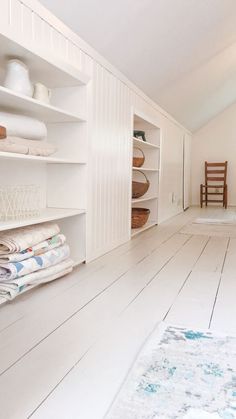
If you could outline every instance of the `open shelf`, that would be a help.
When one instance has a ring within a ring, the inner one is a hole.
[[[0,107],[2,110],[29,116],[37,118],[42,120],[47,123],[66,122],[82,122],[86,120],[84,118],[72,113],[66,111],[62,109],[39,101],[21,94],[15,92],[0,85]]]
[[[43,50],[34,44],[33,50],[30,50],[19,44],[17,39],[11,39],[1,34],[0,35],[0,43],[1,47],[0,56],[0,65],[5,68],[6,60],[10,57],[17,57],[25,62],[26,65],[30,68],[32,80],[34,82],[40,80],[42,83],[51,88],[85,85],[90,81],[90,77],[70,64],[65,62],[65,60],[61,60],[58,56],[53,54],[52,51]]]
[[[45,222],[57,220],[74,216],[78,215],[85,214],[85,210],[75,209],[53,208],[47,208],[43,210],[42,210],[39,216],[21,220],[10,220],[2,222],[0,220],[0,231],[3,231],[15,228],[25,227],[25,226],[37,224]]]
[[[157,172],[160,170],[158,169],[153,168],[139,167],[133,167],[132,170],[139,171],[144,171]]]
[[[133,199],[132,200],[132,204],[140,203],[152,200],[156,200],[159,198],[156,196],[152,196],[148,197],[144,197]]]
[[[158,224],[159,187],[160,161],[160,151],[161,135],[160,128],[155,123],[155,121],[150,120],[149,115],[146,116],[136,110],[133,115],[133,122],[132,131],[136,130],[145,132],[145,136],[148,141],[144,141],[141,139],[132,136],[131,139],[133,150],[133,157],[136,157],[136,148],[141,148],[144,159],[144,166],[140,167],[132,167],[131,174],[132,172],[132,181],[139,181],[140,171],[148,179],[149,185],[148,191],[142,197],[135,199],[132,198],[132,190],[131,193],[131,210],[138,208],[144,208],[149,210],[149,215],[147,223],[142,228],[132,229],[130,233],[132,237]]]
[[[138,139],[134,137],[133,136],[133,141],[135,145],[140,146],[140,145],[145,148],[151,148],[160,149],[160,146],[156,145],[146,141],[146,142],[140,139]]]
[[[147,222],[143,227],[136,229],[132,229],[131,234],[132,237],[136,236],[136,235],[141,233],[146,230],[157,225],[157,222],[149,222],[149,223]]]
[[[47,157],[28,155],[15,153],[5,152],[0,152],[0,159],[9,160],[23,161],[34,162],[44,163],[59,164],[86,164],[86,162],[82,161],[66,159],[62,158],[53,157],[49,156]]]

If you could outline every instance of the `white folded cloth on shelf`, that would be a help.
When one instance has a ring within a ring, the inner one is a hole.
[[[9,282],[0,282],[0,304],[13,299],[24,292],[37,285],[44,283],[50,282],[63,276],[67,274],[72,271],[73,267],[73,261],[69,258],[53,266],[52,266],[24,276]]]
[[[54,154],[57,150],[57,148],[52,144],[50,142],[44,141],[37,142],[37,141],[26,139],[18,137],[14,137],[8,136],[6,139],[0,140],[0,151],[7,152],[17,153],[31,155],[39,156],[43,156],[45,157]]]
[[[27,116],[15,114],[4,112],[0,112],[0,125],[6,127],[7,133],[10,136],[14,136],[34,140],[42,140],[47,138],[47,128],[44,122],[38,120]]]
[[[6,255],[12,253],[20,252],[60,233],[60,227],[55,223],[47,222],[49,223],[44,223],[10,230],[4,231],[0,233],[0,255]]]
[[[4,255],[0,255],[0,264],[5,264],[11,262],[20,262],[27,259],[31,258],[33,256],[38,256],[46,252],[55,248],[59,247],[65,243],[66,239],[66,237],[62,234],[58,234],[39,243],[28,248],[27,249],[17,253],[13,253]]]
[[[12,262],[8,263],[0,264],[0,282],[7,282],[15,279],[29,274],[55,265],[68,258],[70,254],[70,250],[68,244],[65,244],[61,246],[48,251],[40,256],[34,256],[28,259],[24,260],[20,262]]]

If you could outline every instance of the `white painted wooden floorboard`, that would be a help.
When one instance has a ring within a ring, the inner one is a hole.
[[[197,261],[207,242],[207,237],[192,237],[161,271],[157,274],[153,280],[122,313],[114,322],[107,331],[104,331],[104,335],[86,354],[37,411],[33,414],[33,418],[66,418],[101,419],[123,380],[137,352],[145,339],[157,322],[161,321],[164,317],[188,275]],[[91,397],[94,402],[90,403]]]
[[[143,256],[143,250],[139,248],[138,257],[138,261],[133,254],[132,263],[139,261],[139,263],[124,275],[130,266],[125,264],[109,271],[105,275],[104,271],[98,271],[80,284],[71,288],[56,298],[52,300],[50,305],[46,307],[42,312],[38,312],[23,318],[6,329],[1,332],[0,349],[0,371],[1,373],[12,364],[64,322],[76,313],[98,294],[119,278],[119,282],[112,287],[112,292],[123,283],[125,296],[128,296],[128,283],[126,279],[136,278],[135,285],[138,285],[137,276],[138,274],[143,282],[146,274],[147,280],[153,276],[159,268],[159,264],[165,263],[172,254],[177,249],[187,240],[187,236],[179,235],[175,236],[140,262],[139,258]],[[135,295],[135,288],[130,291]],[[130,260],[128,257],[126,261],[129,265]]]
[[[219,289],[214,310],[211,326],[212,329],[219,330],[225,333],[236,335],[236,306],[235,302],[236,290],[236,239],[230,239],[230,241],[225,261],[223,272]]]
[[[215,237],[211,237],[207,245],[181,291],[167,316],[166,321],[172,324],[177,324],[185,327],[200,328],[208,328],[220,280],[229,239],[223,238],[220,240]]]
[[[182,228],[188,221],[193,219],[197,210],[195,209],[179,215],[164,223],[159,226],[148,231],[119,247],[109,253],[87,265],[83,265],[76,269],[72,274],[65,277],[52,283],[46,284],[28,293],[24,294],[12,302],[1,306],[0,325],[0,331],[17,321],[26,315],[41,310],[42,305],[50,304],[51,299],[63,293],[74,285],[79,284],[81,280],[85,279],[91,274],[99,270],[105,269],[104,275],[106,275],[106,267],[109,266],[113,267],[115,263],[122,264],[122,256],[132,252],[138,245],[142,250],[142,254],[140,258],[144,257],[149,251],[153,251],[157,246],[166,240]],[[145,247],[142,245],[145,239]]]
[[[148,283],[151,279],[188,240],[187,236],[179,234],[174,236],[132,269],[124,275],[105,292],[63,324],[1,376],[0,381],[0,386],[3,390],[0,396],[1,411],[5,417],[25,417],[35,409],[68,371],[87,351],[110,324],[117,315],[124,310]],[[54,308],[50,307],[47,313],[45,309],[38,319],[38,325],[35,318],[32,323],[27,323],[27,329],[23,328],[18,329],[18,323],[13,334],[11,328],[6,329],[1,335],[4,344],[0,350],[0,359],[1,367],[4,368],[26,351],[27,347],[31,348],[36,335],[38,342],[42,327],[45,334],[45,325],[52,327],[47,317],[51,315],[51,321],[58,321],[59,311],[55,314]],[[84,295],[79,295],[70,294],[68,301],[61,304],[61,311],[67,310],[71,305],[72,299],[84,298]],[[43,315],[44,322],[40,322]],[[31,398],[27,397],[30,392]],[[82,283],[87,284],[88,280]]]

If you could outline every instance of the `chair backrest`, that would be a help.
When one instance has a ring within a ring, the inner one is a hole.
[[[209,183],[212,184],[216,183],[222,185],[226,185],[227,173],[227,168],[228,162],[226,161],[222,163],[211,163],[205,162],[205,184],[208,185]]]

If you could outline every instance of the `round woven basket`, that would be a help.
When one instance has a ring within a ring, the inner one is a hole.
[[[148,220],[150,213],[150,209],[144,208],[132,208],[132,214],[131,223],[132,229],[139,228],[140,228],[144,226]]]
[[[150,183],[146,175],[141,171],[139,171],[144,177],[145,178],[145,182],[132,181],[132,198],[134,199],[142,197],[147,191],[149,189]]]
[[[137,150],[141,152],[142,156],[138,157],[134,156],[133,159],[133,167],[142,167],[145,161],[145,157],[144,153],[142,149],[138,147],[134,147],[134,150]]]

